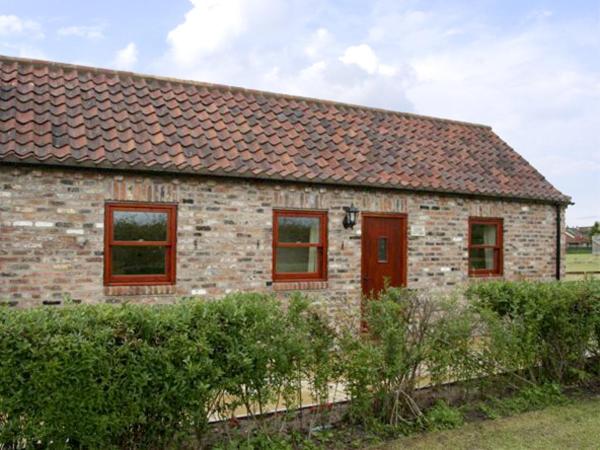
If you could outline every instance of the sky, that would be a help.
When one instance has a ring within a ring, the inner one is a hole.
[[[0,0],[0,54],[5,54],[141,72],[349,102],[390,109],[488,124],[552,183],[576,203],[567,210],[567,225],[586,225],[600,219],[600,0],[541,1],[485,0],[478,1],[358,0],[339,1],[311,0],[104,0],[99,2],[76,0]]]

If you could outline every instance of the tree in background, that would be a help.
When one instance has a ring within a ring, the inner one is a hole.
[[[596,221],[592,227],[591,228],[589,233],[590,237],[590,238],[597,234],[600,234],[600,222]]]

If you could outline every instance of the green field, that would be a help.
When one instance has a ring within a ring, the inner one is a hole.
[[[418,449],[566,449],[600,449],[600,399],[594,399],[578,401],[567,405],[550,407],[546,409],[495,420],[469,423],[455,430],[439,432],[433,432],[400,439],[377,449],[381,450]]]
[[[566,255],[566,263],[567,279],[580,279],[584,277],[581,275],[569,275],[568,272],[591,272],[600,271],[600,255],[593,255],[590,253],[568,253]],[[594,278],[600,278],[600,274],[595,274]]]

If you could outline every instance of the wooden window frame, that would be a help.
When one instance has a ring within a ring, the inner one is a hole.
[[[174,285],[176,278],[176,252],[177,230],[177,205],[173,204],[157,203],[123,202],[106,202],[105,207],[104,260],[104,286],[139,286],[162,285]],[[167,213],[167,239],[163,241],[117,241],[113,239],[113,211],[144,212],[162,212]],[[151,275],[112,275],[112,248],[116,246],[132,247],[139,246],[156,246],[165,247],[165,274]]]
[[[272,255],[272,275],[273,281],[327,281],[327,267],[328,227],[328,215],[327,211],[313,210],[289,210],[277,209],[273,211],[273,232]],[[318,217],[320,220],[320,243],[279,243],[279,225],[278,221],[279,217]],[[317,247],[318,268],[317,272],[295,273],[276,273],[277,253],[277,248],[299,248],[309,247]]]
[[[503,218],[474,217],[470,217],[468,225],[468,240],[467,244],[468,252],[468,266],[469,276],[474,277],[482,277],[503,276]],[[496,225],[496,244],[492,245],[486,244],[472,245],[471,241],[472,235],[472,225]],[[472,269],[471,262],[471,249],[484,249],[486,248],[490,248],[494,249],[494,269]]]

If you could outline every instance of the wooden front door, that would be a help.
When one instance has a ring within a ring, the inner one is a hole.
[[[370,296],[381,291],[384,287],[387,279],[390,286],[406,286],[407,250],[406,236],[407,232],[405,215],[395,214],[362,214],[362,290],[364,295]]]

